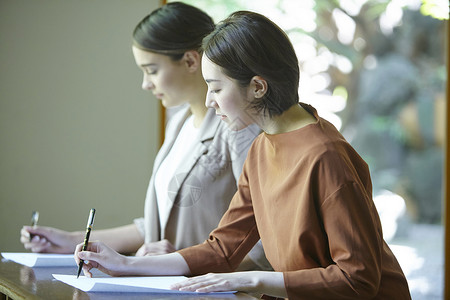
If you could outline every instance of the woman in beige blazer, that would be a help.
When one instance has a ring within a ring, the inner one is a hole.
[[[249,147],[254,138],[260,133],[256,126],[233,132],[216,116],[214,110],[208,109],[205,105],[207,86],[201,75],[201,43],[203,38],[215,28],[211,18],[201,10],[186,4],[174,2],[160,7],[144,18],[136,27],[133,34],[133,54],[137,65],[143,72],[142,88],[152,92],[166,108],[181,107],[170,119],[167,126],[165,141],[156,158],[146,198],[144,218],[137,219],[131,224],[115,228],[93,231],[91,240],[101,240],[119,252],[141,256],[168,253],[196,244],[207,238],[209,233],[219,222],[237,188],[236,184]],[[21,240],[25,247],[35,252],[72,253],[76,245],[83,239],[84,232],[68,232],[48,227],[33,227],[25,226],[21,231]],[[257,245],[246,261],[249,265],[243,264],[242,268],[257,268],[252,261],[257,261],[260,268],[268,268],[261,246]]]

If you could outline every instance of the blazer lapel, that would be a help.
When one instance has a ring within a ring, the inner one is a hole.
[[[165,140],[158,153],[158,154],[155,159],[154,163],[153,174],[154,175],[159,168],[162,162],[168,154],[174,143],[178,135],[186,120],[191,114],[191,113],[188,107],[180,117],[178,116],[173,116],[175,117],[179,117],[180,119],[179,121],[173,122],[177,124],[174,128],[170,128],[170,129],[165,135]]]
[[[156,201],[148,201],[146,198],[145,205],[145,211],[147,215],[144,221],[148,222],[145,239],[148,242],[156,241],[160,240],[163,234],[161,228],[158,227],[160,223],[159,219],[162,218],[166,219],[166,216],[160,216],[158,212],[158,205],[156,199],[155,175],[162,162],[168,154],[174,143],[176,138],[184,123],[191,113],[188,107],[183,113],[173,115],[173,119],[173,124],[176,126],[170,127],[166,127],[165,140],[156,157],[154,163],[153,170],[146,197],[150,197]],[[158,229],[152,224],[157,219]]]
[[[161,228],[162,238],[164,238],[166,225],[170,216],[170,213],[176,201],[180,191],[187,177],[196,165],[200,157],[205,154],[208,150],[209,145],[215,136],[217,129],[221,121],[217,118],[213,109],[208,109],[206,116],[202,123],[195,142],[191,148],[186,150],[185,154],[187,159],[182,162],[179,166],[174,178],[175,181],[169,192],[169,199],[172,207],[166,216],[160,216],[163,224],[163,228]]]

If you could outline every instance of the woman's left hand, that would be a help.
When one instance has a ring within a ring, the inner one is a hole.
[[[183,291],[192,291],[204,293],[210,292],[229,291],[250,291],[255,285],[253,278],[248,274],[251,272],[236,272],[234,273],[211,273],[204,275],[190,278],[186,280],[171,286],[171,290],[172,289]]]
[[[243,292],[264,294],[276,297],[286,298],[287,294],[284,282],[284,276],[282,272],[260,271],[250,271],[246,272],[220,273],[211,273],[204,275],[190,278],[179,283],[172,285],[171,289],[183,291],[191,291],[204,293],[209,292],[241,291]]]

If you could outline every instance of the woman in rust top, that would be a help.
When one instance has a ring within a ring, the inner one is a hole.
[[[372,199],[372,189],[368,166],[332,124],[321,118],[313,107],[298,102],[299,66],[293,47],[284,32],[264,16],[249,12],[236,12],[219,24],[203,42],[204,49],[202,71],[208,86],[207,106],[214,108],[221,119],[233,126],[242,128],[256,122],[264,132],[252,143],[239,182],[238,190],[220,223],[204,243],[170,254],[153,257],[131,258],[120,255],[101,243],[92,243],[88,251],[80,252],[81,245],[76,249],[75,258],[90,261],[84,268],[85,274],[91,276],[90,269],[94,267],[112,275],[199,275],[173,286],[174,289],[203,292],[234,290],[263,293],[267,296],[295,299],[411,299],[406,279],[395,257],[383,239],[380,221]],[[247,253],[260,238],[273,271],[233,272]]]

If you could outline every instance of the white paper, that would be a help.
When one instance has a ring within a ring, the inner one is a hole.
[[[54,278],[83,291],[88,292],[121,292],[130,293],[135,292],[156,293],[160,294],[164,293],[183,294],[201,294],[194,292],[187,292],[169,289],[171,285],[186,279],[184,276],[160,276],[130,277],[116,277],[96,278],[92,278],[81,276],[78,278],[74,275],[52,274]],[[209,294],[231,294],[236,292],[231,290],[230,292],[208,293]]]
[[[1,254],[4,258],[29,267],[67,267],[76,266],[76,263],[73,254],[54,254],[32,253],[6,252],[2,252]]]

